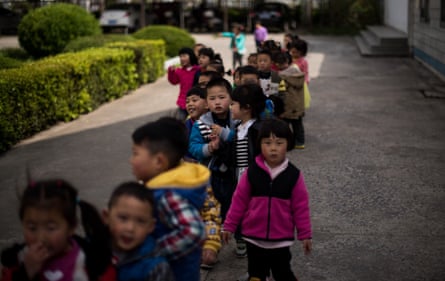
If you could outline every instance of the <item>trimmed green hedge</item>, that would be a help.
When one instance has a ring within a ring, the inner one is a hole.
[[[182,29],[176,27],[165,25],[153,25],[143,28],[132,34],[132,36],[138,39],[148,39],[152,40],[161,39],[166,43],[166,55],[169,57],[174,57],[178,55],[179,50],[183,47],[193,47],[195,43],[194,38],[186,31]]]
[[[67,121],[75,118],[80,114],[91,111],[102,103],[120,97],[128,91],[137,87],[137,75],[135,71],[134,58],[134,53],[130,50],[104,48],[75,53],[61,55],[27,64],[19,68],[0,71],[0,152],[5,151],[16,142],[44,129],[60,120]]]
[[[144,83],[155,81],[156,79],[164,74],[165,48],[165,43],[161,40],[139,40],[132,42],[117,42],[108,44],[105,46],[112,48],[118,48],[131,49],[135,54],[135,63],[137,67],[138,79],[139,84],[146,84]]]
[[[119,34],[100,34],[102,35],[85,36],[77,38],[69,42],[65,48],[63,52],[75,52],[80,51],[91,48],[103,47],[107,44],[114,42],[125,42],[134,41],[137,39],[129,35]]]

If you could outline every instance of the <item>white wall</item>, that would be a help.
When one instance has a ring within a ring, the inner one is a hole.
[[[408,34],[408,0],[384,0],[384,20],[385,24]]]

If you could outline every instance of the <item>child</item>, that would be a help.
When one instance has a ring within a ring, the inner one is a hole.
[[[205,89],[209,81],[216,78],[222,78],[221,74],[215,71],[205,71],[200,74],[198,80],[198,86],[201,88]]]
[[[233,196],[232,204],[227,215],[224,225],[223,240],[227,243],[238,225],[242,226],[242,234],[247,243],[248,257],[248,271],[250,280],[258,280],[265,281],[270,270],[275,281],[297,280],[291,269],[291,256],[290,247],[293,243],[296,229],[297,233],[297,239],[302,241],[304,252],[309,255],[312,247],[311,239],[312,235],[310,217],[308,193],[304,181],[302,173],[286,159],[286,151],[293,148],[292,134],[287,124],[283,121],[276,119],[264,120],[258,136],[261,148],[261,154],[256,157],[255,161],[242,176]]]
[[[257,50],[260,50],[262,46],[262,45],[267,39],[268,35],[268,31],[266,27],[262,26],[261,22],[256,20],[255,25],[254,37]]]
[[[245,41],[245,34],[241,32],[243,28],[242,26],[238,24],[234,24],[232,30],[232,32],[222,32],[220,35],[224,37],[228,37],[231,38],[230,47],[232,51],[233,57],[232,69],[235,69],[237,63],[241,66],[243,65],[242,60],[243,56],[246,52]]]
[[[256,68],[258,68],[257,57],[257,53],[250,53],[247,59],[247,64],[252,66]]]
[[[308,63],[305,58],[308,49],[306,40],[298,39],[289,45],[289,52],[292,57],[293,63],[295,63],[304,74],[305,76],[305,81],[308,85],[310,81],[309,74],[309,70]]]
[[[240,85],[251,84],[255,84],[259,85],[259,71],[254,67],[250,65],[246,65],[246,66],[241,67],[239,72],[240,78]],[[261,91],[262,93],[262,88]]]
[[[220,56],[215,54],[214,50],[211,48],[201,48],[199,51],[198,61],[199,65],[199,69],[195,74],[193,81],[193,85],[196,86],[198,82],[199,77],[201,73],[207,71],[207,68],[212,60],[214,60],[214,59],[216,55],[218,59]]]
[[[104,210],[103,215],[104,219],[110,230],[113,240],[113,249],[118,271],[118,280],[123,281],[127,280],[138,281],[174,280],[174,276],[166,259],[158,255],[155,250],[156,242],[154,238],[151,234],[155,228],[156,220],[154,217],[154,198],[151,190],[136,182],[128,182],[120,185],[114,190],[108,203],[108,209]]]
[[[17,244],[2,252],[2,281],[15,280],[54,280],[55,277],[64,278],[59,280],[116,280],[116,273],[112,263],[111,246],[108,232],[100,217],[99,213],[91,204],[79,199],[77,190],[67,182],[61,179],[30,182],[22,195],[19,210],[19,215],[23,228],[25,244]],[[78,208],[81,212],[82,224],[86,237],[82,238],[74,234],[78,223],[76,213]]]
[[[231,101],[230,97],[232,89],[230,83],[226,80],[222,78],[210,80],[207,86],[207,96],[206,100],[210,111],[201,116],[199,120],[194,124],[190,135],[189,152],[200,162],[208,165],[212,173],[211,182],[214,194],[221,205],[221,216],[223,220],[230,204],[235,182],[235,175],[232,158],[230,153],[231,149],[231,145],[234,135],[235,122],[232,120],[229,108]]]
[[[144,183],[147,188],[153,190],[155,201],[156,227],[153,234],[157,241],[159,254],[166,257],[175,275],[175,279],[179,281],[198,281],[200,277],[199,265],[200,267],[201,245],[206,237],[205,229],[199,211],[202,207],[206,194],[205,190],[208,185],[210,173],[207,168],[199,164],[183,162],[182,160],[188,149],[188,135],[185,125],[179,120],[168,117],[163,117],[154,122],[150,122],[136,129],[132,135],[133,143],[133,153],[131,159],[131,163],[135,177]]]
[[[241,67],[238,67],[234,70],[233,75],[233,88],[235,88],[240,85],[241,85],[240,75],[240,71]]]
[[[212,188],[210,186],[206,188],[207,194],[204,206],[200,212],[206,227],[207,238],[204,243],[201,261],[201,268],[208,269],[212,269],[217,262],[217,255],[221,247],[221,240],[220,233],[221,227],[220,204],[216,199],[213,194]],[[187,93],[187,109],[190,118],[186,120],[186,126],[190,134],[193,125],[200,117],[202,115],[208,111],[206,100],[206,90],[199,87],[194,87]],[[196,161],[189,152],[185,160],[187,161],[196,162]],[[205,73],[209,72],[204,72],[201,76]]]
[[[284,112],[279,116],[284,120],[291,125],[295,141],[294,148],[299,149],[304,149],[305,139],[304,132],[303,119],[305,112],[304,81],[304,73],[300,71],[300,70],[296,64],[291,63],[291,57],[286,53],[281,53],[276,55],[274,59],[275,63],[280,70],[279,74],[282,79],[282,97],[284,104]]]
[[[290,33],[286,33],[283,38],[283,41],[282,52],[287,52],[289,51],[289,47],[292,42],[299,39],[299,36],[295,34]]]
[[[199,50],[203,48],[207,48],[206,47],[203,43],[196,43],[193,48],[194,53],[197,58],[199,57]]]
[[[281,79],[276,71],[272,70],[272,56],[270,51],[266,50],[263,50],[258,53],[258,65],[260,86],[262,87],[264,93],[268,99],[272,101],[272,106],[266,105],[267,116],[280,116],[284,110],[284,106],[282,100],[278,98],[279,92],[279,86]]]
[[[178,108],[178,119],[185,120],[187,115],[185,107],[185,103],[186,95],[187,91],[193,86],[193,80],[196,72],[198,71],[199,67],[197,64],[197,59],[192,49],[190,48],[183,48],[179,50],[179,54],[181,67],[170,66],[168,69],[168,80],[171,84],[175,85],[180,84],[180,89],[176,104],[177,104]]]

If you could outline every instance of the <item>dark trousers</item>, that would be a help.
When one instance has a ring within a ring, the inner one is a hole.
[[[296,145],[303,145],[305,142],[305,136],[303,122],[303,116],[302,116],[297,119],[284,119],[287,123],[291,125],[293,133],[295,144]]]
[[[235,188],[235,182],[233,177],[229,176],[223,176],[215,175],[215,173],[212,173],[211,180],[212,189],[215,197],[221,205],[221,218],[223,223],[227,213],[230,207],[233,193]]]
[[[291,256],[290,247],[279,248],[273,249],[267,249],[261,248],[253,244],[246,242],[248,255],[247,257],[248,261],[248,269],[249,277],[255,277],[260,278],[261,281],[265,281],[270,271],[272,271],[272,275],[275,281],[292,281],[297,279],[291,269]]]
[[[232,71],[234,71],[237,63],[240,65],[238,66],[242,66],[242,61],[243,55],[237,52],[233,52],[233,67]]]

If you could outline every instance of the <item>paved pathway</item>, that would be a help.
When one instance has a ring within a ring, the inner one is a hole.
[[[314,235],[314,253],[306,258],[297,243],[293,249],[293,266],[300,280],[382,280],[431,280],[444,281],[445,275],[445,99],[426,99],[419,91],[441,83],[418,63],[410,58],[363,58],[359,56],[352,39],[348,37],[325,37],[305,36],[309,42],[310,53],[308,57],[312,79],[310,87],[314,99],[305,119],[307,147],[304,151],[292,151],[288,156],[303,172],[310,192]],[[61,176],[73,182],[80,189],[82,197],[103,208],[112,189],[119,183],[132,177],[128,161],[131,145],[130,134],[137,127],[172,110],[178,89],[169,85],[165,77],[152,84],[146,85],[126,97],[103,106],[96,111],[67,124],[60,124],[22,143],[9,152],[0,156],[0,226],[0,247],[21,238],[17,212],[16,190],[25,180],[25,166],[30,167],[34,178]],[[211,271],[202,273],[202,280],[234,280],[246,271],[246,261],[235,259],[231,243],[221,251],[219,264]],[[232,65],[227,38],[217,38],[207,35],[196,35],[197,41],[208,44],[223,54],[226,65]],[[248,49],[253,51],[253,39],[248,37]],[[280,41],[283,34],[273,34]]]

